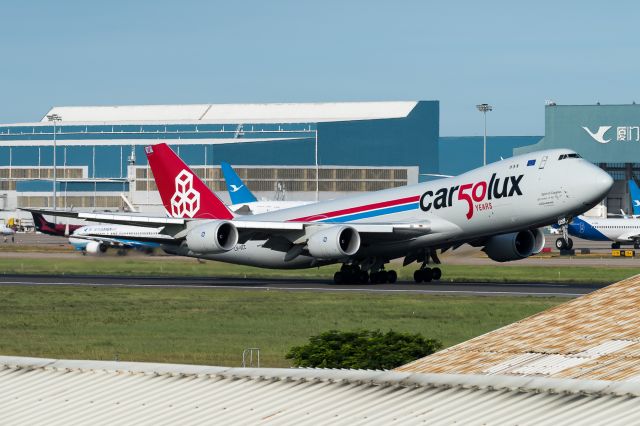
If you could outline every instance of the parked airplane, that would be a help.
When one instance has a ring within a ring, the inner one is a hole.
[[[127,249],[136,249],[151,252],[165,242],[172,243],[173,237],[160,233],[161,228],[123,225],[98,224],[94,225],[83,226],[75,230],[69,238],[69,243],[77,250],[83,253],[95,254],[104,253],[109,247],[117,248],[120,255],[125,254]]]
[[[270,268],[307,268],[336,263],[344,264],[334,277],[335,282],[394,282],[397,276],[394,271],[385,271],[384,267],[390,260],[403,257],[405,266],[415,261],[422,264],[413,277],[418,282],[439,279],[442,271],[437,267],[429,268],[430,263],[440,264],[436,250],[444,251],[468,243],[482,248],[491,259],[501,262],[523,259],[540,251],[544,245],[544,237],[539,227],[559,222],[566,237],[568,220],[596,205],[610,189],[614,181],[608,174],[570,150],[556,149],[521,155],[481,167],[456,177],[354,196],[252,216],[235,216],[164,143],[145,148],[165,208],[171,217],[159,218],[87,213],[67,213],[75,217],[102,222],[164,226],[163,233],[174,239],[161,247],[171,254]]]
[[[68,236],[76,230],[84,226],[85,225],[80,225],[53,223],[46,220],[42,214],[35,212],[31,212],[36,230],[44,234],[56,236]]]
[[[159,239],[166,240],[164,235],[159,235],[159,228],[151,228],[121,225],[82,225],[58,224],[47,221],[41,213],[31,212],[36,230],[45,234],[56,236],[69,236],[69,243],[77,250],[83,253],[96,254],[106,252],[108,248],[113,247],[118,249],[120,254],[124,254],[126,249],[134,248],[149,251],[160,246]],[[136,236],[139,240],[150,239],[149,241],[128,240],[132,236]]]
[[[221,168],[227,187],[228,192],[232,203],[229,207],[234,213],[241,214],[260,214],[282,209],[310,204],[313,202],[298,201],[258,200],[241,179],[234,170],[230,164],[222,161]]]
[[[567,228],[570,235],[584,239],[594,241],[612,241],[611,247],[618,250],[622,244],[632,244],[636,249],[640,248],[640,219],[634,218],[594,218],[583,216],[576,216]],[[561,243],[556,242],[556,246]]]

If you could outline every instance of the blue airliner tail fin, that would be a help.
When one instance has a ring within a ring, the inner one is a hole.
[[[633,178],[629,180],[629,186],[630,192],[633,211],[633,215],[640,215],[640,189],[636,182]]]
[[[228,163],[222,161],[221,167],[232,203],[234,205],[253,202],[257,201],[256,197],[252,193]]]

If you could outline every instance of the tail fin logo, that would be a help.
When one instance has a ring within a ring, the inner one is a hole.
[[[185,215],[191,218],[200,210],[200,193],[193,188],[193,175],[184,169],[175,177],[175,191],[171,199],[171,212],[173,217],[184,217]]]

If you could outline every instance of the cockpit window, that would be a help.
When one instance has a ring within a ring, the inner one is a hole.
[[[582,158],[579,154],[575,153],[571,153],[569,154],[563,154],[559,156],[559,160],[563,160],[569,158]]]

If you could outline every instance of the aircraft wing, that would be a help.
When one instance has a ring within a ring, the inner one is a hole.
[[[240,244],[252,239],[267,239],[271,237],[284,237],[292,243],[297,244],[306,240],[312,233],[335,226],[348,226],[355,229],[365,242],[386,241],[396,239],[402,240],[430,233],[432,225],[428,221],[409,223],[329,223],[307,222],[280,222],[258,221],[232,221],[238,230]]]
[[[22,208],[21,210],[54,216],[73,218],[95,222],[119,224],[135,226],[139,226],[156,227],[170,225],[183,225],[191,219],[148,216],[138,215],[129,215],[105,213],[78,212],[66,211],[56,211],[45,209],[38,209]]]
[[[354,228],[360,235],[363,242],[373,243],[387,241],[402,241],[433,233],[444,233],[457,229],[456,225],[434,216],[433,220],[427,220],[415,222],[381,223],[337,223],[237,220],[231,221],[238,231],[239,235],[238,243],[244,243],[250,240],[265,239],[283,239],[294,245],[304,243],[314,232],[336,226],[348,226]],[[43,214],[83,219],[87,221],[136,226],[158,227],[163,226],[162,234],[171,237],[167,239],[162,238],[158,243],[176,244],[185,238],[189,231],[209,221],[204,219],[175,218],[103,213],[63,212],[55,212],[48,210],[24,209],[39,212]],[[122,239],[133,241],[144,241],[144,237],[122,236]]]

